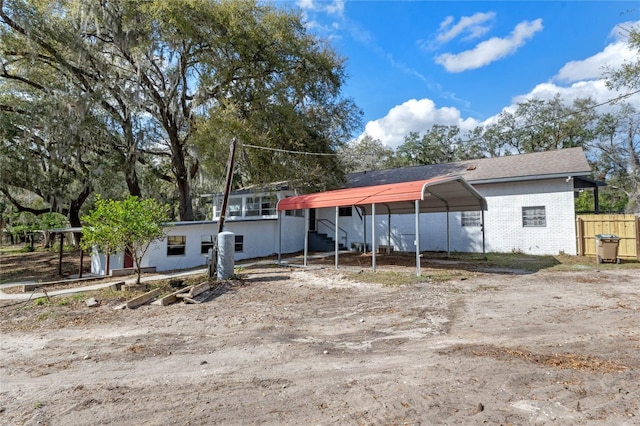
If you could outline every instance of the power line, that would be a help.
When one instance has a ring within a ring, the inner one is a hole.
[[[283,149],[273,148],[258,146],[247,144],[242,144],[243,147],[266,150],[276,152],[296,154],[302,155],[306,155],[329,156],[339,156],[335,153],[322,153],[302,151],[287,150]]]

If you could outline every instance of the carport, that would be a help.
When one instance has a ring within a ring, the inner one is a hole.
[[[443,176],[426,180],[344,189],[297,196],[281,199],[278,203],[277,209],[279,213],[279,247],[278,260],[281,261],[282,215],[287,210],[305,210],[305,226],[304,265],[307,266],[309,223],[309,209],[335,207],[335,268],[339,267],[339,207],[353,206],[360,208],[366,215],[370,215],[372,219],[372,271],[376,269],[376,250],[375,217],[379,214],[414,214],[415,218],[416,273],[420,276],[420,226],[419,217],[420,213],[447,212],[447,238],[448,246],[450,241],[449,212],[482,211],[482,225],[483,253],[485,252],[484,213],[487,208],[486,200],[460,176]]]

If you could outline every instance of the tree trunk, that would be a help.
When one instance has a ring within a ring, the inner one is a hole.
[[[179,196],[179,219],[182,221],[193,221],[193,212],[190,186],[188,170],[186,164],[184,149],[184,143],[180,140],[176,127],[166,128],[170,134],[171,147],[172,153],[172,161],[173,171],[175,175],[177,188]]]
[[[84,185],[82,190],[76,199],[71,202],[69,207],[68,216],[69,222],[71,227],[81,227],[80,214],[80,210],[82,206],[89,196],[93,191],[92,186],[90,182],[85,181]],[[74,232],[74,244],[75,248],[78,248],[81,236],[81,233],[77,232]]]

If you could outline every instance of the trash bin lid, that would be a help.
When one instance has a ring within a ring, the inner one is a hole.
[[[614,239],[618,240],[620,239],[617,235],[611,234],[598,234],[594,236],[597,239]]]

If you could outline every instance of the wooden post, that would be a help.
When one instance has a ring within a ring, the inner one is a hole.
[[[231,141],[230,153],[227,165],[227,171],[222,205],[218,223],[218,228],[216,236],[216,243],[214,247],[213,255],[211,261],[214,265],[217,261],[218,249],[218,241],[217,234],[219,234],[223,231],[229,195],[231,188],[233,173],[235,150],[237,141],[235,137]],[[213,278],[215,275],[215,268],[209,268],[209,278]]]
[[[635,228],[634,233],[636,249],[636,256],[637,260],[640,260],[640,217],[636,216],[635,219]]]
[[[577,217],[577,252],[579,256],[584,256],[584,232],[583,219]]]
[[[80,250],[80,261],[79,274],[79,278],[82,278],[83,276],[83,265],[84,251],[81,247]]]
[[[62,258],[63,252],[64,236],[64,232],[60,232],[60,241],[59,254],[58,271],[58,275],[62,276]]]

